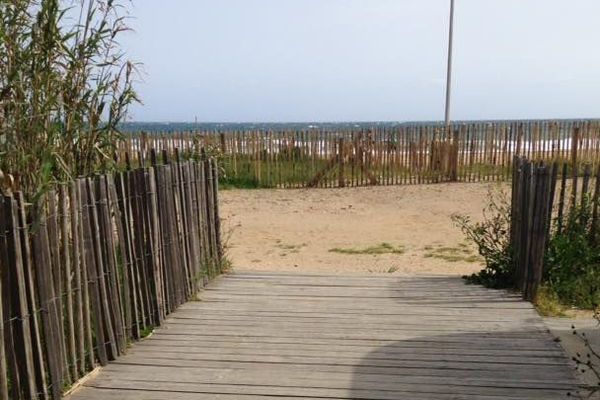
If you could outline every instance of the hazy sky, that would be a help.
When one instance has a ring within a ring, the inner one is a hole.
[[[308,121],[427,120],[443,118],[449,0],[133,0],[131,23],[136,32],[128,35],[123,42],[132,59],[144,63],[144,82],[137,86],[145,105],[135,107],[132,114],[134,121],[220,121]],[[459,119],[600,117],[600,0],[456,0],[453,94],[452,118]]]

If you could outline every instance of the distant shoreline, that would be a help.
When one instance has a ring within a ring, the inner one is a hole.
[[[150,132],[175,132],[199,130],[208,131],[213,130],[217,131],[230,130],[293,130],[316,129],[324,130],[347,129],[357,129],[375,127],[384,128],[391,127],[429,125],[443,125],[443,121],[433,121],[357,121],[321,122],[208,122],[153,122],[149,121],[129,122],[121,124],[122,131],[127,132],[137,132],[141,131]],[[600,121],[600,118],[576,118],[572,119],[564,118],[559,118],[555,119],[517,119],[459,120],[452,121],[455,124],[469,123],[528,122],[567,121],[572,122],[595,121]]]

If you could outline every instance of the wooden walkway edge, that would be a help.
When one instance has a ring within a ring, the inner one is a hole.
[[[131,347],[126,355],[104,368],[67,399],[72,400],[120,400],[289,399],[369,399],[380,400],[413,399],[572,399],[578,384],[566,357],[530,304],[520,300],[519,296],[466,285],[459,279],[440,277],[371,277],[268,274],[246,272],[224,276],[208,286],[200,295],[201,301],[187,303],[169,317],[152,337]]]

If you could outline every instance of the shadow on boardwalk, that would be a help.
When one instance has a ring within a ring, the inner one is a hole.
[[[368,353],[353,370],[352,386],[348,394],[348,399],[390,400],[395,399],[567,399],[578,398],[578,385],[562,349],[547,339],[540,339],[540,331],[490,333],[484,332],[429,336],[388,343]]]
[[[548,332],[535,312],[517,296],[504,291],[494,291],[475,286],[464,286],[462,291],[455,280],[445,277],[414,278],[412,285],[423,290],[411,291],[404,282],[393,282],[388,290],[404,310],[408,304],[440,310],[438,314],[405,314],[402,329],[413,329],[414,337],[385,344],[369,352],[354,369],[352,386],[348,399],[396,399],[400,398],[425,399],[563,399],[579,397],[581,388],[574,376],[573,367],[561,347]],[[433,284],[434,290],[425,290]],[[448,334],[435,334],[435,332],[448,332]]]

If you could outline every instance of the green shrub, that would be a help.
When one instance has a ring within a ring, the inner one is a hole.
[[[562,231],[558,231],[558,221],[554,221],[554,226],[545,256],[544,277],[547,286],[557,295],[561,302],[567,305],[588,309],[594,309],[600,302],[600,247],[594,237],[594,232],[592,217],[593,204],[589,200],[571,208],[567,215],[566,222]]]
[[[573,306],[586,309],[596,309],[600,304],[600,248],[599,221],[594,221],[594,209],[600,206],[587,197],[580,203],[571,206],[562,225],[557,219],[553,223],[544,257],[543,294],[546,300],[551,299],[556,305]],[[468,283],[479,284],[492,288],[514,288],[514,265],[510,239],[511,212],[508,197],[503,191],[491,191],[488,196],[489,202],[484,212],[484,219],[480,222],[473,223],[470,217],[462,215],[453,215],[452,219],[461,229],[468,238],[477,245],[479,253],[485,260],[485,268],[476,274],[464,277]]]
[[[508,197],[504,191],[498,189],[488,192],[488,204],[484,210],[484,219],[480,222],[473,222],[469,216],[456,214],[452,216],[452,220],[459,227],[469,240],[476,244],[479,253],[485,261],[485,268],[478,273],[463,278],[469,283],[479,284],[492,288],[509,288],[514,286],[514,267],[510,242],[510,205]]]

